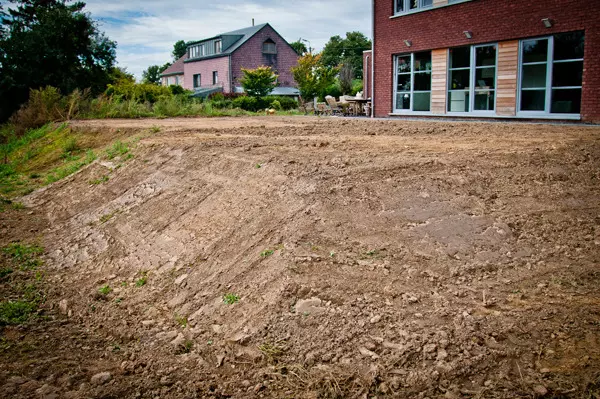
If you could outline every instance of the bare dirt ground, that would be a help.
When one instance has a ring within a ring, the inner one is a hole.
[[[4,327],[0,367],[0,396],[14,398],[511,398],[600,398],[600,127],[493,123],[381,121],[299,118],[267,118],[87,121],[72,124],[78,129],[96,129],[99,135],[161,127],[137,143],[133,158],[119,166],[119,160],[97,161],[79,173],[23,198],[28,209],[1,214],[0,243],[40,240],[45,248],[45,318],[17,327]],[[104,175],[110,177],[104,184],[89,184]],[[98,288],[109,285],[111,293],[100,294]]]

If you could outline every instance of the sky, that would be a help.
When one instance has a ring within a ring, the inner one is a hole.
[[[105,32],[110,39],[117,42],[117,62],[120,67],[124,67],[140,80],[143,70],[150,65],[161,65],[172,60],[173,44],[179,40],[191,41],[211,37],[221,33],[251,26],[253,17],[256,24],[269,23],[289,42],[296,41],[300,38],[308,40],[313,49],[321,50],[330,37],[336,35],[345,36],[346,31],[362,31],[367,37],[371,38],[371,0],[302,0],[293,2],[288,0],[268,0],[260,1],[238,0],[223,0],[219,1],[193,0],[164,1],[154,0],[87,0],[86,10],[91,13],[93,18],[100,22],[100,29]]]

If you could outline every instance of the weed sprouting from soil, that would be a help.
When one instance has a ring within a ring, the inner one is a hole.
[[[271,364],[284,354],[287,349],[285,346],[277,342],[273,343],[269,342],[266,342],[258,346],[258,348],[268,360]]]
[[[150,128],[150,132],[153,133],[159,133],[161,131],[161,127],[155,125]]]
[[[112,212],[104,215],[100,217],[99,222],[102,224],[104,224],[110,220],[120,212],[117,210],[116,210]]]
[[[240,298],[238,295],[232,293],[228,293],[223,296],[223,302],[229,305],[235,304],[235,303],[239,302]]]
[[[175,317],[176,322],[183,328],[186,328],[188,324],[188,320],[186,316],[181,316],[176,314]]]
[[[25,205],[23,203],[19,202],[15,202],[13,203],[12,204],[12,208],[16,210],[20,210],[25,209]]]
[[[105,296],[111,293],[112,291],[111,287],[108,285],[104,285],[98,289],[99,294]]]
[[[265,258],[270,256],[274,254],[275,251],[271,249],[264,249],[260,254],[261,257]]]
[[[100,178],[89,181],[90,184],[93,185],[99,185],[109,181],[109,176],[105,175]]]
[[[185,340],[183,344],[179,345],[176,352],[178,354],[185,354],[190,353],[193,347],[193,341],[189,340]]]
[[[146,285],[147,283],[147,274],[148,273],[144,272],[141,278],[139,278],[136,282],[136,287],[142,287]]]

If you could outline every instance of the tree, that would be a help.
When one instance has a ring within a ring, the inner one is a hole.
[[[292,73],[300,91],[301,97],[305,99],[311,99],[322,92],[335,81],[335,77],[339,70],[337,67],[327,67],[322,62],[322,54],[315,55],[311,54],[306,54],[299,59],[297,66],[292,68]]]
[[[179,40],[174,44],[174,48],[172,54],[174,61],[176,61],[180,58],[186,53],[187,49],[187,45],[185,41],[183,40]]]
[[[70,93],[76,89],[90,88],[93,94],[104,91],[110,79],[110,74],[116,58],[116,43],[111,41],[98,30],[97,23],[84,11],[85,3],[81,2],[70,3],[66,0],[12,0],[14,5],[7,9],[5,14],[0,16],[0,95],[0,121],[6,120],[20,105],[27,101],[30,90],[53,85],[63,93]]]
[[[152,65],[142,72],[142,81],[145,83],[156,84],[160,84],[160,76],[164,70],[170,67],[171,63],[167,63],[161,66],[159,65]]]
[[[323,55],[322,62],[327,66],[333,67],[338,66],[343,63],[351,65],[357,79],[361,79],[363,75],[363,52],[371,48],[371,42],[363,33],[354,31],[346,33],[346,37],[342,38],[336,35],[330,38],[329,42],[325,46],[322,53]]]
[[[294,42],[290,43],[290,45],[297,53],[297,54],[301,56],[307,53],[308,51],[307,47],[306,46],[303,42],[299,41]]]
[[[111,70],[110,76],[110,84],[129,83],[135,83],[135,79],[134,75],[130,73],[123,67],[116,67]]]
[[[245,92],[252,97],[264,97],[271,93],[276,86],[277,76],[269,66],[261,66],[255,69],[249,69],[241,68],[244,75],[240,80],[240,82]]]
[[[340,68],[339,77],[338,76],[341,90],[343,94],[350,94],[352,90],[354,76],[354,72],[352,67],[349,62],[345,62]]]

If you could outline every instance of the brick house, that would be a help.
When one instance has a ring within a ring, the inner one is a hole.
[[[199,94],[221,91],[225,93],[244,92],[239,81],[243,77],[242,68],[253,69],[263,65],[270,66],[278,75],[278,86],[272,94],[297,96],[299,93],[292,75],[291,68],[297,64],[298,55],[285,39],[279,35],[268,23],[221,34],[210,38],[188,43],[187,53],[169,68],[161,74],[162,85],[179,84],[189,90],[195,91]]]
[[[435,116],[550,119],[564,119],[600,122],[600,0],[372,0],[374,48],[364,54],[365,90],[373,99],[375,116],[415,115]]]

